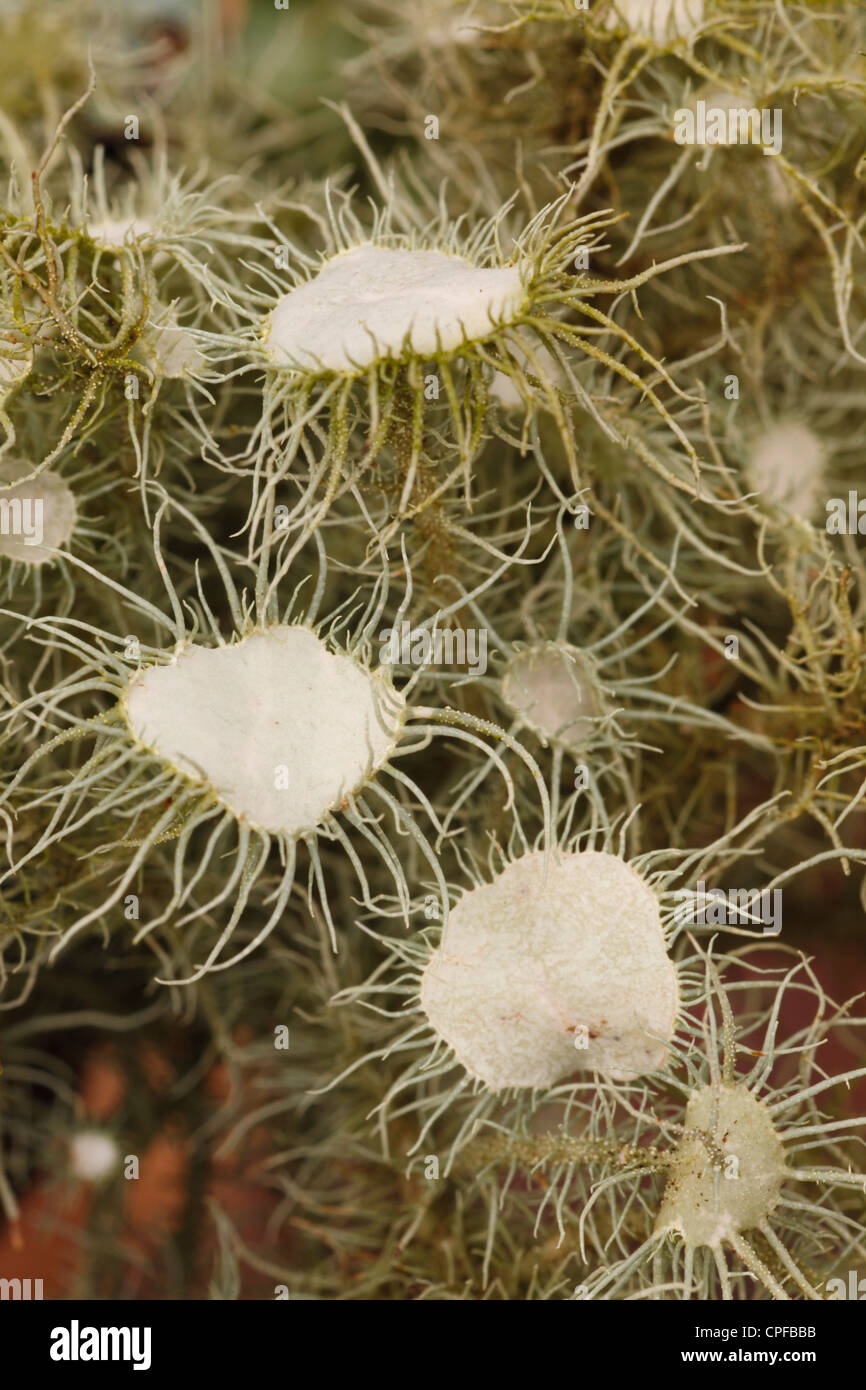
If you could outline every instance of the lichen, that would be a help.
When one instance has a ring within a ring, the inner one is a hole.
[[[123,698],[123,712],[132,737],[162,759],[206,785],[235,816],[272,833],[296,836],[313,829],[350,794],[359,790],[393,752],[401,733],[403,702],[388,682],[365,671],[347,656],[329,652],[316,634],[302,627],[276,626],[249,635],[234,645],[215,648],[184,646],[166,664],[153,666],[133,675]]]
[[[718,1249],[731,1237],[757,1227],[772,1214],[780,1198],[784,1169],[784,1151],[766,1106],[743,1086],[706,1086],[690,1095],[684,1121],[685,1132],[670,1162],[664,1196],[655,1225],[657,1235],[676,1231],[689,1246]]]
[[[657,900],[633,869],[613,855],[588,851],[547,863],[539,852],[514,861],[494,882],[475,888],[458,902],[451,915],[446,936],[423,973],[420,1002],[435,1031],[449,1043],[466,1069],[492,1089],[549,1086],[579,1068],[625,1080],[663,1065],[667,1055],[665,1042],[673,1035],[679,1004],[675,969],[667,954]]]

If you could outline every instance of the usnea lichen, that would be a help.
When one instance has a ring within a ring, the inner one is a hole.
[[[494,882],[474,888],[456,904],[439,948],[421,975],[420,1004],[436,1033],[452,1046],[462,1065],[490,1088],[550,1086],[579,1066],[624,1080],[660,1068],[666,1057],[665,1040],[672,1036],[679,1005],[675,971],[667,955],[658,902],[638,874],[614,855],[588,850],[548,863],[540,852],[512,862]],[[576,1042],[584,1045],[576,1056]]]

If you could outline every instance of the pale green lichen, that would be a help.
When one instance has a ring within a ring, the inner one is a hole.
[[[451,913],[446,934],[420,979],[420,1003],[435,1032],[451,1046],[462,1065],[491,1089],[550,1086],[579,1068],[626,1080],[664,1065],[680,1005],[676,973],[667,953],[658,901],[636,872],[614,855],[587,851],[547,860],[540,852],[514,861],[492,883],[479,886],[461,898]]]
[[[708,1086],[691,1094],[684,1118],[684,1133],[670,1161],[663,1201],[655,1225],[655,1234],[678,1233],[689,1246],[719,1249],[750,1229],[760,1226],[773,1212],[779,1200],[784,1176],[784,1151],[766,1105],[742,1086]]]

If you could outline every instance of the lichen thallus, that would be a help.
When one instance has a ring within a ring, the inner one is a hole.
[[[390,816],[400,839],[410,838],[431,869],[447,908],[447,892],[439,861],[413,811],[418,807],[438,831],[440,821],[422,789],[398,766],[403,758],[445,735],[485,751],[506,782],[509,807],[515,798],[512,776],[501,753],[491,750],[487,737],[524,762],[539,789],[545,822],[550,823],[547,791],[532,757],[499,726],[446,706],[412,706],[410,697],[421,670],[398,689],[390,666],[371,666],[371,651],[389,596],[389,568],[386,562],[365,595],[356,592],[326,617],[320,617],[329,563],[323,541],[315,537],[319,573],[304,611],[298,584],[287,601],[279,597],[301,545],[272,530],[253,571],[214,542],[197,518],[152,483],[162,499],[153,524],[153,551],[170,602],[168,613],[71,554],[67,560],[117,593],[139,621],[156,627],[156,644],[101,630],[75,617],[34,617],[25,624],[28,637],[74,658],[74,669],[48,689],[15,703],[2,717],[18,729],[27,721],[59,730],[30,754],[0,795],[0,808],[47,806],[52,814],[37,840],[0,879],[49,852],[53,844],[106,817],[126,823],[122,843],[135,846],[127,867],[109,895],[65,930],[53,953],[120,904],[155,845],[175,841],[169,902],[139,927],[137,940],[165,921],[176,927],[224,909],[229,914],[215,944],[189,979],[232,965],[253,950],[276,926],[292,889],[300,843],[336,944],[317,841],[339,843],[354,867],[366,904],[371,892],[352,836],[372,847],[389,871],[406,916],[411,895],[404,868],[382,821]],[[162,552],[161,533],[166,513],[176,514],[200,542],[221,582],[233,626],[227,638],[220,629],[196,568],[195,591],[181,602]],[[282,865],[266,922],[253,938],[227,959],[220,959],[274,850]],[[52,755],[85,738],[95,743],[87,759],[58,773]],[[194,899],[210,866],[229,857],[209,900]],[[486,588],[521,551],[520,547],[476,587]],[[444,621],[463,601],[459,600],[428,621]],[[410,578],[396,620],[412,600]],[[42,765],[46,768],[41,788],[29,781]],[[108,697],[108,709],[93,710]]]

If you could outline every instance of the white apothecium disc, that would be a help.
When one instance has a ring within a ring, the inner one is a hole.
[[[650,37],[659,45],[678,38],[688,38],[697,32],[704,20],[704,9],[703,0],[612,0],[612,5],[606,16],[607,27],[615,27],[622,22],[634,32]]]
[[[55,558],[50,552],[67,544],[74,533],[77,513],[75,498],[70,488],[60,476],[46,469],[33,480],[10,487],[5,485],[28,471],[28,464],[6,462],[0,465],[0,556],[37,568]]]
[[[657,898],[635,870],[617,856],[596,850],[550,857],[545,874],[544,854],[535,851],[511,863],[494,881],[469,891],[452,909],[442,945],[423,971],[420,1002],[434,1030],[451,1046],[464,1068],[491,1088],[549,1086],[577,1069],[597,1070],[616,1079],[627,1079],[663,1066],[680,1005],[676,972],[667,952]]]
[[[211,789],[235,816],[269,832],[293,837],[316,827],[349,794],[360,788],[390,756],[402,730],[404,701],[385,676],[369,671],[348,655],[332,653],[312,630],[298,626],[277,625],[255,632],[234,645],[216,648],[184,646],[167,665],[152,666],[132,676],[123,701],[128,726],[136,739],[156,755]]]
[[[154,224],[151,218],[130,216],[125,218],[111,218],[88,222],[87,233],[91,240],[103,249],[112,250],[120,249],[137,241],[147,239],[153,234]]]
[[[579,751],[592,736],[595,726],[593,721],[600,713],[598,694],[588,675],[585,663],[578,649],[562,644],[545,643],[518,651],[509,662],[501,684],[503,697],[515,713],[545,741],[557,740],[570,750]]]
[[[461,258],[433,250],[391,249],[368,243],[342,253],[325,263],[314,278],[298,286],[280,300],[266,323],[263,342],[275,365],[351,374],[384,359],[398,357],[407,350],[418,357],[454,351],[463,344],[489,337],[497,328],[516,319],[526,299],[519,267],[479,268]]]
[[[784,1150],[766,1106],[742,1085],[704,1087],[690,1096],[685,1117],[685,1132],[676,1149],[668,1173],[663,1202],[656,1221],[655,1232],[677,1231],[690,1246],[717,1246],[737,1233],[759,1227],[773,1210],[779,1198],[785,1165]],[[720,1174],[715,1171],[704,1135],[713,1138],[719,1151],[717,1166],[728,1165]]]
[[[775,425],[757,438],[748,457],[748,471],[751,483],[765,500],[779,504],[792,514],[808,519],[814,512],[824,492],[823,477],[826,452],[820,439],[806,426],[796,422],[783,422]]]
[[[70,1159],[73,1175],[83,1181],[93,1183],[102,1181],[117,1170],[120,1160],[120,1152],[116,1142],[110,1135],[98,1130],[83,1130],[72,1137],[70,1144]]]
[[[193,335],[179,325],[176,311],[172,308],[163,312],[159,318],[147,324],[131,355],[138,361],[142,362],[158,377],[177,379],[201,370],[206,363]]]

